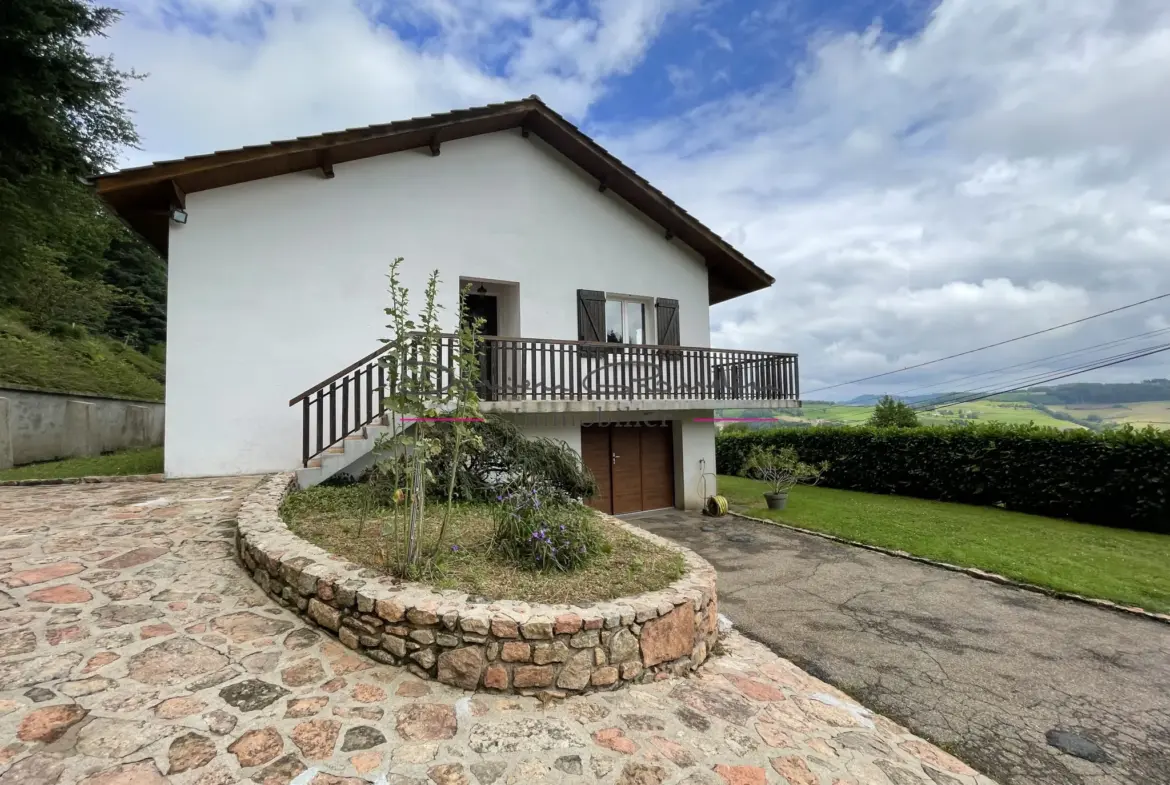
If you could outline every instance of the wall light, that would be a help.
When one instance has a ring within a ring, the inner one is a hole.
[[[171,211],[170,217],[173,221],[179,224],[186,224],[187,222],[188,215],[186,211],[180,208],[176,208]]]

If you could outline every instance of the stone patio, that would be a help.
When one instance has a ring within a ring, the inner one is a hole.
[[[534,697],[481,695],[418,679],[402,667],[379,664],[354,653],[274,603],[253,583],[233,557],[236,509],[259,478],[0,488],[0,785],[160,785],[272,784],[511,785],[569,782],[633,785],[785,783],[796,785],[984,785],[992,781],[736,633],[723,636],[722,649],[692,678],[669,678],[615,692],[542,702]]]

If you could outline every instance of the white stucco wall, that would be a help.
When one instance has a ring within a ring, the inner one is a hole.
[[[282,471],[300,463],[301,412],[286,405],[289,399],[379,346],[385,332],[385,272],[392,257],[405,256],[402,277],[419,307],[428,272],[440,269],[446,325],[453,328],[460,275],[519,283],[520,327],[523,336],[576,340],[576,290],[581,288],[679,300],[682,344],[709,346],[709,314],[706,269],[698,256],[610,193],[600,194],[595,183],[533,135],[526,140],[515,130],[443,144],[440,157],[414,150],[336,166],[334,179],[310,171],[187,195],[188,224],[171,226],[169,255],[166,473],[172,477]]]

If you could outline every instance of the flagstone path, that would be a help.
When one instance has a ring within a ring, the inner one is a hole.
[[[545,703],[536,698],[465,693],[362,658],[270,601],[239,567],[233,556],[234,512],[258,478],[225,478],[166,482],[0,488],[0,785],[226,785],[239,782],[313,785],[535,785],[570,782],[634,785],[993,785],[989,779],[734,632],[697,676]]]

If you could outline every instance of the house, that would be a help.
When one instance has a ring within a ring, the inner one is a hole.
[[[385,420],[380,391],[386,380],[376,357],[386,330],[386,272],[393,257],[405,257],[401,277],[419,306],[428,273],[439,269],[445,328],[455,329],[461,287],[471,284],[471,308],[486,319],[483,409],[514,416],[526,433],[562,439],[581,453],[604,489],[593,505],[618,513],[673,506],[699,508],[705,474],[711,493],[715,468],[713,410],[718,407],[781,407],[798,405],[796,355],[710,348],[709,305],[769,287],[774,279],[542,102],[535,98],[173,160],[95,177],[92,183],[101,198],[169,260],[165,471],[171,477],[270,472],[298,468],[303,485],[360,467]]]

